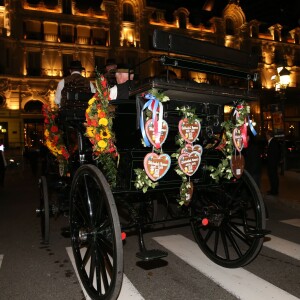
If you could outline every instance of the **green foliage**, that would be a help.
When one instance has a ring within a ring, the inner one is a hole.
[[[233,117],[226,121],[221,124],[224,130],[224,136],[222,137],[225,141],[225,146],[222,150],[224,157],[216,167],[212,166],[207,166],[207,169],[211,172],[210,176],[217,182],[219,182],[221,178],[227,179],[231,179],[233,176],[230,163],[232,156],[235,147],[233,142],[232,133],[235,128],[238,128],[244,124],[246,118],[250,112],[250,108],[247,103],[243,101],[235,105],[235,113]]]

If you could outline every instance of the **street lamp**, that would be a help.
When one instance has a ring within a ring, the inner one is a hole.
[[[281,67],[281,70],[278,70],[279,78],[280,88],[282,89],[286,89],[289,85],[291,81],[290,78],[290,74],[291,74],[289,70],[288,71],[285,67]],[[278,69],[280,69],[279,67]]]

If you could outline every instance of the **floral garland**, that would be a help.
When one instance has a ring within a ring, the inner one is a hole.
[[[180,192],[178,201],[179,205],[189,204],[190,203],[186,201],[186,195],[191,188],[192,188],[192,184],[189,179],[189,178],[180,168],[178,163],[178,159],[182,150],[185,146],[186,142],[180,134],[176,136],[176,141],[175,143],[180,146],[175,154],[174,152],[171,156],[175,158],[177,162],[177,164],[175,168],[175,172],[181,177],[182,182],[180,188]],[[180,108],[178,107],[175,109],[178,110],[180,115],[184,118],[188,120],[189,123],[193,123],[197,117],[196,113],[195,115],[195,110],[188,106],[184,106]]]
[[[221,125],[223,127],[224,131],[220,145],[217,149],[221,150],[225,156],[218,165],[217,167],[211,166],[207,166],[207,169],[211,172],[210,176],[217,182],[222,178],[230,180],[233,176],[230,164],[231,160],[235,147],[233,141],[232,133],[235,128],[240,128],[244,123],[250,112],[250,107],[245,101],[235,104],[235,109],[234,113],[235,117],[223,122]]]
[[[48,105],[44,104],[42,110],[44,118],[44,125],[45,129],[44,130],[45,144],[52,154],[56,157],[59,162],[59,163],[63,163],[65,166],[67,163],[67,161],[70,155],[69,154],[64,144],[62,137],[62,132],[58,127],[55,122],[57,118],[58,113],[58,109],[51,109]]]
[[[134,185],[137,190],[142,190],[144,194],[145,193],[146,193],[149,188],[153,188],[154,189],[158,184],[158,182],[154,182],[149,178],[144,169],[138,168],[134,170],[136,175],[136,179],[135,180]],[[142,94],[143,97],[149,99],[149,97],[157,100],[162,103],[170,100],[168,96],[154,88],[153,88],[146,93]],[[146,111],[146,120],[152,118],[152,113],[153,112],[148,109]],[[146,147],[146,145],[143,139],[141,139],[141,142],[144,147]],[[156,152],[160,152],[154,146],[152,151]]]
[[[109,110],[109,101],[110,101],[108,84],[104,76],[97,73],[97,78],[96,82],[97,92],[88,102],[88,107],[85,114],[86,120],[85,124],[86,128],[86,132],[85,134],[89,139],[92,144],[93,153],[94,159],[98,161],[102,166],[108,180],[112,187],[116,187],[116,180],[117,170],[116,157],[119,161],[119,154],[115,145],[115,136],[112,130],[113,122],[113,118],[112,114]]]

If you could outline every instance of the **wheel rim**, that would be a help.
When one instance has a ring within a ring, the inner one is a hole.
[[[78,272],[83,285],[86,291],[92,299],[116,299],[119,293],[121,287],[123,272],[123,255],[120,226],[117,210],[114,201],[110,188],[102,173],[95,167],[91,165],[86,165],[79,168],[74,177],[71,189],[70,216],[71,237],[73,252]]]
[[[241,179],[225,183],[217,187],[201,190],[202,194],[200,200],[192,204],[192,220],[191,224],[195,238],[199,246],[206,255],[214,262],[224,267],[233,268],[244,266],[253,260],[259,252],[262,246],[263,240],[262,236],[256,236],[250,233],[258,233],[265,229],[265,213],[263,201],[260,193],[256,185],[246,170]],[[201,221],[205,218],[208,220],[208,225],[204,226]]]
[[[50,222],[49,219],[50,218],[49,211],[49,198],[47,181],[45,176],[42,176],[40,180],[40,207],[39,211],[41,223],[41,228],[42,238],[44,243],[49,243]]]

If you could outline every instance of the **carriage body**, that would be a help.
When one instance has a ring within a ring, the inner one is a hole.
[[[207,166],[217,166],[224,155],[217,147],[221,141],[223,129],[221,125],[224,120],[224,105],[237,101],[250,101],[256,99],[256,95],[248,89],[219,87],[166,77],[168,78],[152,78],[131,87],[129,99],[112,100],[109,105],[113,115],[113,130],[116,136],[116,144],[120,157],[117,172],[116,186],[111,188],[98,161],[94,159],[92,148],[89,140],[85,135],[85,111],[88,101],[82,101],[80,96],[72,95],[72,106],[61,112],[60,121],[66,134],[65,141],[71,155],[69,159],[69,175],[60,177],[64,191],[62,208],[68,206],[72,247],[78,272],[84,287],[92,299],[117,299],[122,284],[123,258],[122,232],[135,229],[139,237],[139,247],[138,258],[146,261],[165,257],[167,253],[162,250],[147,250],[143,236],[145,226],[184,219],[191,224],[195,239],[201,249],[211,260],[220,265],[229,268],[241,267],[252,261],[260,251],[266,231],[264,204],[259,189],[246,170],[240,179],[222,180],[218,183],[212,178]],[[201,130],[197,141],[203,148],[200,166],[190,179],[193,184],[193,194],[189,205],[179,206],[177,200],[182,180],[174,170],[177,163],[176,159],[171,159],[171,167],[155,188],[144,193],[135,187],[135,169],[143,167],[144,157],[153,150],[142,145],[141,124],[140,120],[145,102],[144,94],[154,88],[163,92],[171,100],[162,104],[164,108],[163,118],[168,124],[168,136],[162,147],[163,152],[171,155],[179,149],[175,142],[181,117],[176,107],[189,106],[195,109],[195,114],[201,121]],[[49,217],[44,215],[49,212],[47,179],[41,178],[41,200],[44,211],[42,230],[45,237],[45,231],[49,230]],[[248,80],[247,73],[218,68],[214,65],[211,72],[228,72],[234,76],[243,76]],[[179,59],[175,64],[181,64],[189,69],[194,69],[200,66],[193,61]],[[165,34],[156,34],[155,40],[157,47],[165,47]],[[162,219],[158,218],[158,210],[162,207],[160,201],[167,205],[167,212]],[[174,58],[163,57],[162,61],[164,65],[173,64]],[[125,217],[131,216],[129,222],[123,222],[122,209],[126,210]],[[168,211],[168,206],[172,206],[172,212]]]

